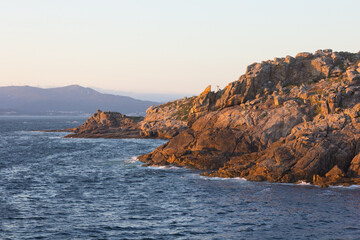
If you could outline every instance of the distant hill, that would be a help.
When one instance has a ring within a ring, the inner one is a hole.
[[[18,86],[0,87],[0,115],[79,115],[92,114],[98,109],[105,111],[117,111],[127,115],[145,115],[146,109],[152,105],[158,105],[158,102],[144,101],[135,99],[130,97],[108,94],[103,94],[90,88],[87,88],[76,85],[70,85],[70,86],[55,88],[50,88],[46,89],[28,86]]]

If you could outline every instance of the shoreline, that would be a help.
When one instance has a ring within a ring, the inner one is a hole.
[[[149,165],[172,165],[197,169],[206,171],[205,175],[212,177],[239,177],[254,181],[293,183],[302,180],[320,186],[360,184],[360,53],[333,52],[330,48],[313,53],[301,52],[294,57],[288,56],[249,65],[244,74],[224,88],[213,91],[209,85],[199,96],[181,99],[156,106],[151,106],[146,112],[146,117],[130,117],[117,112],[104,112],[99,110],[87,119],[85,123],[75,129],[66,137],[95,138],[141,138],[170,139],[166,143],[147,154],[139,156],[139,160]]]
[[[305,180],[300,180],[296,182],[277,182],[249,180],[245,178],[241,177],[228,177],[210,176],[211,172],[204,170],[190,167],[186,166],[178,166],[169,164],[161,165],[152,165],[146,162],[141,161],[137,156],[135,160],[136,161],[143,164],[140,166],[145,167],[160,169],[185,169],[201,171],[203,173],[198,173],[199,177],[207,178],[211,180],[217,180],[215,179],[224,180],[241,180],[251,182],[261,182],[281,184],[287,185],[302,186],[312,186],[324,188],[331,187],[342,187],[347,188],[352,187],[356,187],[356,186],[360,188],[360,182],[357,184],[342,184],[345,182],[334,183],[331,185],[322,185],[324,186],[314,184]],[[125,136],[115,137],[111,136],[107,137],[103,135],[96,136],[92,135],[81,137],[75,136],[77,137],[66,137],[70,135],[66,135],[61,138],[96,139],[100,139],[98,138],[105,139],[146,139],[153,140],[157,139],[162,140],[170,140],[168,139],[161,138],[141,137],[123,137]],[[74,129],[54,129],[50,130],[39,130],[35,132],[70,132]]]

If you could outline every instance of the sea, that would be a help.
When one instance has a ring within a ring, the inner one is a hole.
[[[247,181],[243,179],[232,179],[212,178],[201,176],[200,171],[185,168],[169,167],[145,167],[137,160],[137,156],[148,153],[167,141],[162,140],[146,139],[76,139],[62,138],[67,134],[60,132],[42,132],[38,130],[75,127],[83,123],[85,117],[48,117],[2,116],[0,120],[0,239],[176,239],[347,239],[360,239],[360,190],[359,186],[321,188],[304,183],[300,184],[285,184]]]

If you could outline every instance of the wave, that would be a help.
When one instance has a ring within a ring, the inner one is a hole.
[[[152,166],[148,166],[148,168],[153,169],[159,169],[163,170],[174,169],[181,169],[183,168],[169,165],[165,166],[160,166],[154,165]]]
[[[139,161],[137,157],[136,156],[132,156],[130,159],[126,159],[125,162],[128,163],[138,163]]]
[[[201,176],[199,177],[207,180],[233,180],[248,181],[244,178],[238,177],[233,178],[229,178],[215,177]]]
[[[44,133],[44,132],[37,130],[18,130],[20,131],[15,131],[15,133],[19,133],[18,134],[20,133],[22,134],[31,133]]]
[[[62,139],[64,137],[58,136],[54,136],[50,137],[47,138],[51,139]]]
[[[265,182],[263,183],[270,184],[276,184],[283,185],[292,186],[296,186],[307,187],[305,186],[311,187],[309,186],[313,187],[317,187],[320,188],[320,186],[311,184],[311,183],[301,180],[295,183],[291,183],[277,182]]]
[[[301,180],[296,183],[294,184],[301,185],[312,185],[312,184],[307,182],[303,180]]]
[[[334,188],[349,189],[360,189],[360,185],[351,185],[347,186],[341,185],[338,185],[334,186],[329,186],[329,188]]]
[[[335,186],[329,186],[329,188],[335,188],[352,189],[359,189],[360,187],[360,185],[351,185],[347,186],[341,185],[337,185]],[[302,180],[298,181],[299,182],[292,184],[294,183],[288,183],[291,185],[300,185],[307,186],[320,187],[320,186],[312,184],[303,180]]]

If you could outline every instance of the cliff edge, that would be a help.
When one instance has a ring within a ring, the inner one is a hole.
[[[323,186],[342,184],[360,184],[360,53],[336,52],[329,50],[320,50],[314,53],[300,53],[295,57],[277,58],[248,66],[245,74],[222,90],[213,92],[209,86],[203,93],[189,101],[181,119],[182,125],[177,134],[172,135],[169,142],[157,148],[151,153],[138,157],[149,165],[171,165],[183,166],[206,170],[205,175],[223,177],[242,177],[249,180],[292,183],[304,181]],[[148,118],[165,108],[150,108]],[[146,126],[142,125],[144,129],[151,130],[153,125]]]

